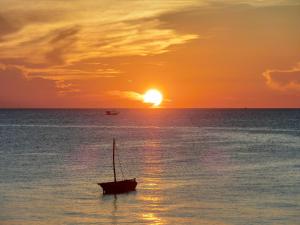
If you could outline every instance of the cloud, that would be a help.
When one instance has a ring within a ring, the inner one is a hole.
[[[69,64],[71,65],[53,66],[48,68],[40,67],[30,67],[15,65],[15,67],[23,71],[27,78],[31,79],[32,78],[39,78],[57,81],[67,81],[82,80],[98,78],[113,78],[122,72],[115,69],[111,68],[106,65],[101,65],[102,68],[95,68],[91,65],[88,65],[92,68],[83,68],[78,65],[74,64]],[[83,67],[88,64],[82,64]]]
[[[29,107],[34,105],[37,106],[45,106],[50,103],[57,97],[57,89],[54,81],[51,81],[39,78],[31,79],[27,79],[20,69],[12,66],[6,66],[0,64],[0,103],[1,107]]]
[[[34,93],[36,89],[41,90],[46,86],[45,90],[50,89],[55,93],[62,94],[73,92],[77,92],[80,90],[77,88],[75,88],[73,84],[65,80],[63,76],[59,76],[59,73],[57,78],[50,79],[47,75],[45,80],[42,74],[45,72],[43,69],[37,69],[33,72],[32,69],[27,69],[26,67],[0,64],[0,79],[2,86],[0,84],[1,94],[7,93],[11,93],[15,92],[22,95],[23,88],[25,88],[27,93]],[[51,70],[48,70],[47,73],[51,73]],[[12,86],[14,88],[8,88]]]
[[[225,89],[224,80],[249,81],[236,76],[246,70],[258,74],[254,69],[261,71],[265,66],[267,60],[278,62],[292,61],[297,55],[296,50],[299,45],[298,35],[299,7],[293,6],[299,3],[294,0],[272,0],[268,1],[256,0],[230,0],[226,1],[206,0],[174,0],[170,1],[136,0],[103,0],[99,1],[89,0],[82,1],[44,0],[37,3],[33,0],[0,0],[0,63],[19,71],[20,75],[14,81],[29,85],[48,80],[56,95],[71,92],[80,95],[102,95],[113,86],[117,90],[131,90],[132,86],[124,83],[125,80],[134,80],[137,88],[152,82],[159,82],[166,86],[192,93],[191,98],[198,95],[201,88],[195,86],[200,83],[209,89],[211,83]],[[139,99],[139,95],[127,91],[110,94],[127,99]],[[156,63],[167,62],[160,68],[145,64],[151,61]],[[271,72],[270,78],[273,82],[279,79]],[[1,72],[2,80],[9,78]],[[81,105],[84,105],[88,98],[84,98]],[[278,45],[283,54],[278,54]]]
[[[198,38],[198,35],[192,34],[178,34],[175,30],[164,28],[160,28],[160,21],[155,19],[146,21],[122,22],[108,25],[96,24],[80,27],[75,25],[70,27],[56,28],[50,28],[43,30],[35,25],[30,25],[18,32],[5,37],[0,45],[1,49],[0,58],[15,58],[23,59],[30,63],[55,64],[72,63],[88,59],[120,56],[151,55],[160,54],[168,51],[168,48],[173,45],[183,44],[194,39]]]
[[[52,107],[56,108],[75,107],[82,107],[82,101],[89,107],[95,107],[101,99],[86,99],[84,95],[78,93],[79,89],[78,86],[70,82],[62,80],[50,80],[39,77],[29,77],[21,67],[9,65],[9,66],[0,63],[0,107],[9,108],[45,108]]]
[[[87,60],[116,57],[157,55],[168,52],[172,46],[184,44],[196,39],[203,38],[198,31],[180,29],[178,33],[178,26],[173,26],[172,21],[168,21],[163,15],[175,13],[181,19],[180,13],[190,9],[210,9],[217,1],[201,1],[197,0],[181,1],[159,1],[154,4],[151,0],[141,1],[118,1],[104,0],[100,2],[89,0],[84,1],[75,0],[71,2],[58,0],[54,1],[45,0],[39,4],[32,0],[24,2],[20,0],[0,0],[2,9],[0,17],[1,30],[0,35],[0,62],[11,61],[23,62],[22,66],[26,66],[27,70],[36,71],[35,64],[39,67],[43,78],[52,80],[57,79],[71,80],[80,78],[85,79],[94,77],[87,68],[82,68],[78,71],[71,70],[70,66]],[[265,6],[265,1],[239,1],[233,0],[228,2],[229,5],[239,5],[243,3]],[[268,1],[268,5],[295,4],[294,1],[274,1]],[[98,68],[94,76],[99,76],[100,69],[107,78],[108,72],[107,68]],[[110,73],[121,72],[114,68],[110,68]],[[198,23],[193,23],[189,20],[188,24],[200,25]],[[191,26],[184,23],[184,27]],[[174,20],[177,24],[181,21]],[[204,17],[203,21],[208,21]]]
[[[114,90],[112,91],[108,91],[107,94],[113,96],[120,98],[122,98],[138,101],[143,101],[143,94],[137,93],[139,92],[129,91],[124,91]]]
[[[15,7],[11,7],[12,3],[2,0],[5,11],[5,20],[0,18],[0,23],[9,24],[9,20],[22,27],[22,28],[5,36],[0,44],[1,49],[0,58],[22,58],[31,63],[48,63],[48,61],[55,63],[62,63],[64,59],[67,63],[92,58],[103,57],[160,54],[166,52],[168,48],[172,45],[182,44],[197,38],[197,35],[189,34],[180,34],[171,29],[162,28],[160,22],[156,19],[156,16],[167,11],[176,10],[185,6],[195,4],[196,0],[185,3],[180,1],[176,4],[164,3],[159,3],[153,4],[149,0],[142,4],[138,1],[126,1],[116,4],[106,1],[100,4],[87,0],[84,4],[80,1],[72,1],[72,4],[66,3],[62,1],[45,1],[38,5],[29,0],[23,8],[19,6],[24,4],[20,1],[15,0]],[[49,19],[58,14],[59,11],[66,16],[57,16],[58,20]],[[13,13],[16,17],[11,17],[9,12]],[[83,13],[82,8],[85,8],[86,13]],[[7,29],[3,30],[9,30],[10,26],[6,25]],[[52,8],[51,12],[46,10]],[[144,7],[148,5],[148,9]],[[122,6],[122,10],[118,9]]]
[[[266,80],[266,84],[271,88],[276,90],[285,91],[293,90],[296,91],[300,91],[300,64],[297,66],[289,70],[268,70],[263,73],[263,77],[264,76]]]
[[[10,65],[18,65],[28,78],[37,77],[56,81],[65,82],[82,79],[92,79],[98,77],[114,77],[121,73],[120,69],[116,69],[115,66],[100,65],[94,66],[81,66],[85,61],[106,59],[115,57],[142,56],[162,54],[169,51],[171,46],[183,44],[198,38],[198,35],[189,33],[179,33],[174,30],[163,25],[158,16],[167,12],[179,10],[199,3],[194,0],[189,1],[159,2],[154,4],[150,1],[128,1],[116,2],[109,0],[98,2],[88,0],[84,2],[77,0],[71,2],[61,1],[44,1],[39,4],[32,0],[24,2],[20,0],[0,0],[2,9],[0,17],[0,62]]]
[[[0,42],[2,38],[2,36],[4,36],[8,34],[16,31],[18,29],[11,24],[1,15],[0,16]]]
[[[57,65],[61,65],[65,63],[66,59],[71,52],[72,49],[74,49],[74,45],[76,41],[76,35],[79,31],[80,28],[76,26],[60,28],[43,32],[39,31],[38,27],[32,25],[25,28],[14,34],[6,35],[3,39],[2,44],[0,41],[0,46],[2,51],[0,53],[0,59],[18,59],[28,63],[35,64],[42,64],[46,66]]]
[[[47,52],[46,51],[45,58],[46,62],[51,62],[57,64],[64,64],[66,58],[68,54],[72,54],[71,53],[75,47],[77,36],[76,36],[80,30],[78,26],[72,26],[74,27],[70,27],[56,31],[49,41],[48,45],[53,47]]]

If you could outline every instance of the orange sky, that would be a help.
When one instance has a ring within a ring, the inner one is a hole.
[[[226,1],[198,0],[174,0],[170,1],[136,0],[124,0],[120,1],[108,0],[95,1],[91,0],[79,1],[46,0],[38,2],[31,0],[0,0],[0,107],[12,108],[25,107],[49,108],[88,107],[149,107],[140,100],[136,100],[133,96],[143,93],[150,88],[156,88],[162,91],[166,99],[161,107],[264,107],[300,107],[300,2],[296,0],[230,0]]]

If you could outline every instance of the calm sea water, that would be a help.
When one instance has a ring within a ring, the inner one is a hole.
[[[102,110],[0,110],[0,224],[127,224],[208,224],[212,225],[227,224],[300,224],[300,110],[176,110],[157,109],[153,110],[120,110],[119,116],[105,116]],[[126,178],[136,177],[138,182],[137,191],[129,194],[103,196],[97,182],[113,181],[112,162],[112,137],[117,138],[117,149],[121,165],[118,164],[118,178],[122,179],[121,167]]]

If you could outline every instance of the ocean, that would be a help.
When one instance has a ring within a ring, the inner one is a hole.
[[[0,114],[0,225],[65,224],[160,224],[238,225],[286,224],[293,225],[300,224],[300,110],[292,109],[120,109],[118,116],[106,116],[103,109],[57,109],[31,110],[1,109]],[[137,190],[128,194],[112,195],[102,195],[102,190],[96,183],[113,181],[112,158],[112,139],[116,137],[117,147],[117,179],[136,178],[138,182]]]

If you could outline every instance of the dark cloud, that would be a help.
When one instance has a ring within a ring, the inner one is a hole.
[[[76,26],[68,28],[58,30],[52,33],[53,36],[50,41],[51,44],[55,44],[56,43],[69,41],[74,39],[74,36],[79,32],[80,28],[78,26],[74,27]]]
[[[101,96],[91,97],[89,92],[84,93],[80,92],[76,89],[76,85],[71,84],[62,80],[49,80],[38,77],[34,78],[35,77],[27,78],[27,72],[17,66],[6,66],[0,63],[0,108],[67,108],[82,107],[84,102],[85,107],[95,107],[101,100]],[[99,82],[96,85],[99,90]],[[88,95],[90,99],[86,99]],[[95,78],[92,82],[95,83]]]
[[[77,34],[80,30],[80,26],[71,26],[73,27],[68,27],[55,30],[47,32],[46,34],[30,40],[24,41],[19,44],[18,48],[31,49],[37,49],[36,54],[40,56],[39,58],[44,59],[43,62],[29,62],[24,58],[17,58],[13,59],[7,58],[1,58],[2,63],[9,62],[12,64],[24,64],[28,67],[37,67],[35,66],[48,67],[54,65],[60,65],[65,63],[65,55],[71,51],[73,47],[77,40]],[[15,61],[15,63],[11,62]]]
[[[34,10],[30,12],[26,13],[21,13],[19,14],[15,12],[11,14],[8,12],[3,11],[0,15],[0,41],[3,36],[16,32],[20,30],[24,27],[28,25],[37,24],[35,23],[40,23],[40,24],[52,22],[59,21],[65,18],[66,16],[62,11],[49,9],[47,11],[43,10]]]
[[[0,64],[0,107],[44,107],[50,104],[57,98],[55,82],[39,78],[29,79],[26,78],[21,70],[13,66],[4,66]]]
[[[18,27],[17,27],[8,21],[2,16],[0,14],[0,41],[1,43],[1,38],[6,35],[10,33],[14,32],[18,30]]]
[[[159,19],[164,22],[166,27],[170,27],[183,32],[201,32],[210,31],[214,29],[229,28],[231,32],[237,30],[245,32],[245,34],[249,35],[249,33],[257,33],[261,30],[271,28],[278,25],[279,27],[286,26],[287,32],[290,28],[294,28],[290,30],[299,34],[299,29],[294,29],[300,26],[300,4],[298,0],[298,4],[294,4],[286,2],[286,4],[280,5],[272,5],[259,7],[248,4],[234,4],[231,2],[213,2],[205,6],[188,8],[184,10],[167,13],[160,16]]]
[[[46,57],[47,61],[57,64],[61,64],[65,63],[65,61],[64,56],[73,49],[72,48],[77,40],[76,34],[80,31],[80,29],[77,25],[76,27],[72,27],[58,30],[52,33],[52,36],[49,42],[49,46],[53,49],[46,53]]]

